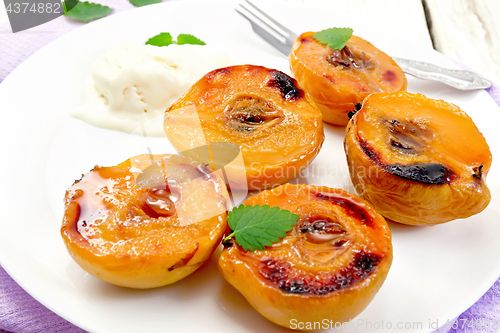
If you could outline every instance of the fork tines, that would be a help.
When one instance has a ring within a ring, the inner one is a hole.
[[[235,11],[247,19],[251,24],[253,30],[264,39],[284,54],[288,56],[296,36],[291,30],[287,28],[267,14],[248,0],[244,1],[251,7],[246,7],[242,4],[240,4],[241,8],[245,10],[245,13],[235,8]]]

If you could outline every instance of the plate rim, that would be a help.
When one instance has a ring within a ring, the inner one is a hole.
[[[178,7],[187,7],[189,3],[207,3],[203,0],[185,0],[181,1],[172,1],[136,8],[118,13],[113,15],[90,23],[77,28],[55,39],[31,55],[11,72],[5,78],[0,84],[0,95],[4,87],[8,85],[14,76],[25,67],[56,45],[64,43],[66,38],[70,38],[75,34],[83,33],[88,29],[94,29],[94,27],[101,25],[105,25],[114,20],[120,20],[122,17],[130,15],[141,15],[139,11],[147,12],[152,10],[153,6]],[[61,314],[58,308],[45,299],[40,299],[38,293],[32,289],[29,285],[26,285],[22,277],[16,274],[16,268],[10,264],[5,265],[6,259],[0,245],[0,265],[19,286],[38,302],[58,316],[79,327],[86,330],[93,329],[85,323],[76,319],[69,314]],[[500,277],[500,264],[497,269],[498,274],[496,278],[490,277],[491,282],[483,284],[482,292],[478,297],[470,295],[468,299],[475,299],[471,304],[462,306],[460,311],[460,315],[482,298],[487,291],[491,288]],[[229,0],[217,0],[210,3],[211,6],[218,6],[226,4],[235,4],[236,2]],[[428,49],[428,51],[432,51],[436,54],[452,63],[452,60],[448,58],[444,55],[433,49]],[[306,4],[295,4],[294,2],[293,7],[311,7]],[[496,103],[488,92],[483,91],[496,104]]]

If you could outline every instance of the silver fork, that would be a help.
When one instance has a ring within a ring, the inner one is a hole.
[[[442,82],[458,89],[464,90],[485,89],[491,87],[492,82],[483,78],[474,72],[463,70],[448,69],[424,62],[413,60],[392,57],[398,64],[404,72],[417,78]],[[249,21],[255,33],[256,33],[283,54],[288,57],[297,35],[267,14],[260,9],[248,0],[244,0],[251,10],[240,3],[240,7],[246,11],[243,12],[237,8],[234,10]]]

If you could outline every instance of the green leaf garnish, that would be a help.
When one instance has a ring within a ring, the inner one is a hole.
[[[64,12],[65,13],[69,11],[73,8],[78,4],[78,0],[66,0],[62,2],[63,6]]]
[[[342,50],[347,42],[351,37],[353,32],[353,28],[330,28],[328,29],[322,30],[312,35],[312,37],[321,43],[333,49]]]
[[[87,23],[92,20],[95,20],[109,15],[113,10],[109,7],[98,4],[87,2],[79,2],[71,9],[64,14],[65,16]]]
[[[130,3],[137,7],[139,7],[152,4],[160,3],[163,1],[161,0],[129,0]]]
[[[188,34],[179,34],[177,37],[177,44],[180,45],[186,44],[197,45],[206,45],[205,43],[196,37],[192,35]]]
[[[109,15],[113,10],[109,7],[98,4],[87,2],[79,2],[71,9],[64,14],[65,16],[87,23],[92,20],[95,20]]]
[[[248,206],[240,205],[228,213],[228,223],[233,232],[224,239],[224,242],[234,236],[237,243],[245,250],[255,251],[255,249],[264,250],[265,246],[270,246],[274,243],[279,242],[281,238],[286,237],[286,232],[292,230],[292,226],[296,224],[299,216],[289,211],[267,205],[262,206],[258,205],[252,206]]]
[[[173,39],[170,33],[161,33],[149,39],[145,44],[148,45],[159,46],[157,47],[167,46],[171,44],[176,44],[181,45],[185,44],[198,45],[207,45],[202,41],[193,35],[187,34],[179,34],[177,37],[177,41],[173,40]]]
[[[173,43],[173,41],[172,36],[168,33],[161,33],[149,39],[145,44],[147,45],[151,45],[160,47],[163,46],[167,46]]]

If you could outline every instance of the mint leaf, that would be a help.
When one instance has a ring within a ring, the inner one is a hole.
[[[351,37],[353,32],[353,28],[330,28],[328,29],[322,30],[312,35],[312,37],[321,43],[333,49],[342,50],[347,42]]]
[[[152,4],[160,3],[163,1],[161,0],[129,0],[130,3],[137,7],[139,7]]]
[[[63,5],[64,13],[68,12],[69,11],[75,7],[78,3],[78,0],[65,0],[64,2],[63,0]]]
[[[192,35],[188,34],[179,34],[177,37],[177,44],[180,45],[186,44],[197,45],[206,45],[205,43],[196,37]]]
[[[228,223],[233,232],[223,240],[225,241],[234,236],[237,243],[246,251],[264,250],[266,246],[270,246],[274,243],[279,242],[281,238],[286,237],[286,231],[292,230],[292,226],[296,224],[299,216],[289,211],[267,205],[262,206],[258,205],[252,206],[248,206],[240,205],[228,213]]]
[[[187,34],[179,34],[177,37],[177,41],[174,41],[170,33],[161,33],[149,39],[146,43],[146,45],[151,45],[160,47],[165,46],[172,44],[176,44],[181,45],[185,44],[200,45],[207,45],[202,41],[193,35]]]
[[[167,46],[173,43],[174,43],[172,37],[169,33],[161,33],[149,39],[146,43],[146,45],[151,45],[160,47],[163,46]]]
[[[87,2],[79,2],[71,9],[67,11],[64,15],[73,19],[81,21],[87,23],[92,20],[95,20],[104,17],[108,15],[113,11],[109,6],[104,6],[86,1]],[[71,6],[67,6],[68,9]]]

